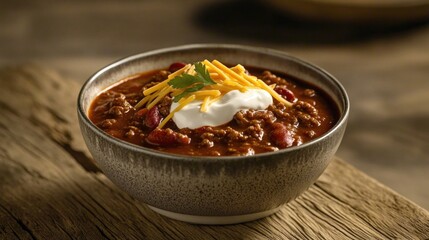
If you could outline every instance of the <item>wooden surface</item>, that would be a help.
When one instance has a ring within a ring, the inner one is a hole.
[[[293,239],[316,238],[337,239],[341,238],[364,239],[422,239],[429,238],[429,213],[336,157],[314,186],[297,199],[281,209],[279,213],[259,221],[229,226],[204,226],[192,225],[168,219],[158,215],[114,186],[93,164],[79,132],[75,109],[76,99],[80,84],[64,80],[54,72],[34,65],[28,65],[19,67],[0,69],[0,156],[0,239],[202,239]]]

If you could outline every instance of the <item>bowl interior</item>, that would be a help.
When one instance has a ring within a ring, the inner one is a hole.
[[[131,56],[118,61],[104,68],[92,76],[84,85],[79,96],[78,104],[85,121],[92,125],[87,116],[88,110],[93,99],[103,90],[122,79],[146,71],[168,67],[171,63],[180,61],[185,62],[192,62],[201,61],[205,59],[211,60],[216,59],[222,62],[233,64],[239,64],[257,67],[286,73],[291,76],[317,86],[326,92],[332,99],[337,106],[339,111],[340,117],[336,125],[326,135],[333,131],[336,127],[346,120],[348,113],[349,106],[347,94],[339,82],[329,74],[323,70],[315,66],[281,52],[268,49],[230,45],[198,44],[170,48],[153,51]]]

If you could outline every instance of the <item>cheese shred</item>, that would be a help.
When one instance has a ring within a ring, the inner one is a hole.
[[[254,76],[249,75],[244,67],[239,64],[231,68],[229,68],[217,60],[210,61],[204,60],[202,62],[205,66],[212,80],[216,82],[216,84],[209,85],[204,87],[198,91],[192,92],[187,96],[180,99],[179,104],[157,127],[161,128],[173,117],[175,113],[179,111],[192,101],[197,100],[201,100],[202,101],[200,109],[201,112],[206,112],[212,103],[219,100],[223,95],[233,90],[238,90],[245,93],[248,89],[262,89],[268,92],[275,99],[288,107],[292,106],[293,104],[282,97],[276,92],[274,90],[275,85],[267,85],[266,83]],[[143,107],[150,109],[160,102],[165,96],[169,95],[174,97],[182,93],[186,89],[178,88],[176,89],[169,85],[169,82],[176,77],[184,73],[195,75],[195,65],[187,64],[182,68],[171,74],[163,81],[143,91],[144,96],[135,106],[136,110]]]

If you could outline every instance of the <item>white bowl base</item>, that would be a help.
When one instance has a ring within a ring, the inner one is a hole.
[[[218,225],[237,224],[251,221],[266,217],[278,211],[281,207],[281,206],[274,209],[269,210],[261,212],[249,214],[228,216],[210,216],[190,215],[173,212],[161,209],[148,205],[148,207],[159,214],[167,217],[173,219],[181,221],[195,224]]]

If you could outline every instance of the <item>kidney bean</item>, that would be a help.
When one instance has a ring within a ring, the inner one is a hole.
[[[167,147],[172,146],[179,144],[190,144],[191,140],[189,137],[183,134],[178,133],[168,128],[166,129],[162,129],[156,128],[147,136],[146,140],[149,144],[157,146]]]
[[[155,129],[159,124],[162,120],[162,117],[160,113],[157,105],[148,110],[145,119],[145,124],[148,128],[153,129]]]
[[[168,70],[173,73],[182,68],[187,65],[185,64],[187,63],[180,62],[177,62],[173,63],[170,65]]]
[[[292,91],[288,89],[285,85],[277,85],[274,90],[285,99],[290,102],[294,103],[297,99]]]
[[[293,145],[294,140],[290,131],[282,124],[278,123],[274,123],[272,126],[272,130],[270,134],[270,138],[273,143],[280,148],[284,148],[289,147]]]

